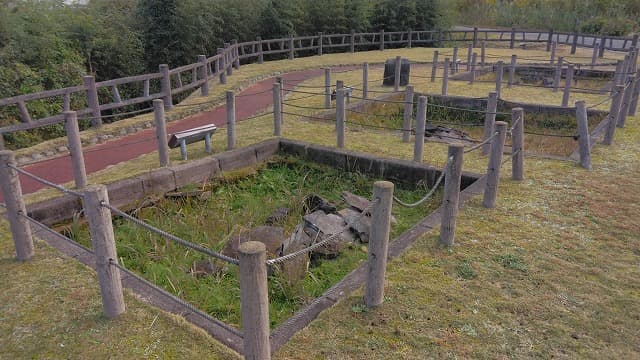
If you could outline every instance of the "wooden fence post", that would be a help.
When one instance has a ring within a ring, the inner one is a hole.
[[[591,170],[591,162],[590,151],[591,147],[590,142],[590,136],[589,132],[588,123],[587,110],[584,101],[577,101],[575,104],[576,110],[578,133],[578,139],[580,158],[580,165],[586,169]]]
[[[372,210],[371,232],[370,239],[368,246],[368,260],[367,279],[365,285],[365,293],[364,300],[365,306],[370,308],[378,306],[382,304],[384,299],[384,284],[386,269],[391,215],[394,184],[387,181],[378,181],[374,183],[373,196],[373,200],[378,202]]]
[[[27,215],[18,172],[10,168],[9,166],[17,167],[14,154],[9,150],[0,150],[0,186],[7,211],[6,215],[8,219],[16,251],[16,256],[19,261],[25,261],[29,260],[33,257],[34,253],[33,241],[30,226],[28,220],[20,215]]]
[[[511,62],[509,70],[508,87],[509,88],[513,87],[515,77],[515,73],[517,61],[517,54],[516,56],[515,54],[511,56]]]
[[[116,267],[118,260],[110,210],[102,206],[102,203],[109,203],[106,185],[92,185],[85,188],[83,199],[84,210],[89,226],[96,266],[96,272],[98,277],[103,306],[103,310],[105,317],[111,319],[116,317],[125,311],[125,306],[119,269]]]
[[[77,113],[74,111],[64,111],[65,121],[65,128],[72,164],[72,170],[74,177],[76,189],[81,189],[87,186],[87,177],[84,158],[80,136],[80,132],[77,117]]]
[[[408,42],[407,46],[410,50],[412,47],[412,38],[413,33],[411,29],[408,29]]]
[[[452,62],[451,71],[451,75],[452,75],[456,74],[457,70],[457,66],[458,62],[457,63],[458,55],[458,47],[454,47],[453,50]]]
[[[550,61],[550,65],[553,65],[555,61],[556,53],[557,42],[553,42],[552,45],[551,50]]]
[[[331,106],[331,68],[324,68],[325,82],[325,108],[330,110]]]
[[[294,45],[294,39],[293,35],[290,35],[289,38],[289,60],[293,60],[295,58]]]
[[[383,51],[385,48],[385,41],[384,36],[385,38],[385,32],[383,28],[380,32],[380,51]]]
[[[469,84],[473,84],[475,80],[476,72],[477,57],[477,53],[474,52],[472,56],[471,68],[470,75],[470,79]]]
[[[241,316],[242,320],[244,358],[250,360],[267,360],[271,358],[269,337],[270,333],[269,326],[269,307],[266,258],[266,247],[262,242],[251,241],[240,244],[238,249],[239,259]]]
[[[258,64],[262,64],[264,63],[264,59],[263,42],[261,36],[257,36],[257,42],[258,50]]]
[[[318,56],[322,56],[323,54],[323,38],[324,40],[323,32],[318,32]]]
[[[442,96],[446,96],[448,92],[448,78],[450,62],[449,58],[445,58],[442,83]]]
[[[496,91],[498,99],[501,97],[501,91],[503,78],[503,74],[504,62],[501,60],[497,62],[496,67],[496,83],[495,81],[496,87]]]
[[[226,84],[226,73],[225,66],[226,66],[224,53],[224,49],[222,48],[218,48],[216,53],[220,56],[219,57],[217,61],[217,65],[219,74],[219,82],[222,84]]]
[[[224,63],[227,75],[230,76],[232,75],[233,71],[229,49],[230,48],[230,44],[228,43],[224,43],[224,55],[225,59]]]
[[[558,61],[555,68],[553,90],[553,92],[558,92],[562,76],[563,61],[563,57],[558,57]]]
[[[567,107],[569,102],[570,92],[571,94],[571,88],[573,81],[574,66],[573,65],[569,65],[566,72],[565,79],[565,84],[562,101],[562,107]]]
[[[486,45],[485,41],[482,41],[481,44],[481,63],[480,61],[481,66],[485,66],[486,62]]]
[[[233,41],[232,39],[233,52],[232,52],[234,60],[233,63],[233,67],[237,70],[239,70],[240,66],[240,59],[238,49],[238,42],[235,38]]]
[[[623,97],[619,113],[617,119],[617,128],[624,128],[629,110],[630,105],[631,101],[631,96],[634,90],[635,84],[634,77],[630,75],[624,83],[625,88]]]
[[[511,29],[510,44],[510,49],[512,49],[514,48],[515,40],[515,33],[516,29],[514,28]]]
[[[344,148],[345,142],[345,124],[346,120],[345,103],[345,95],[344,97],[345,89],[341,88],[336,90],[336,123],[337,143],[337,147],[341,149]]]
[[[594,43],[594,45],[591,62],[591,69],[594,69],[597,62],[598,48],[597,44]],[[595,39],[594,40],[595,42]]]
[[[546,45],[546,50],[548,53],[551,49],[552,40],[553,34],[553,29],[549,29],[547,42]]]
[[[163,100],[161,99],[153,99],[154,119],[156,131],[156,137],[158,149],[159,161],[161,167],[169,166],[170,162],[169,157],[169,150],[167,140],[167,136],[166,123]],[[186,152],[184,152],[182,157],[186,157]]]
[[[467,50],[467,58],[466,71],[470,71],[471,69],[471,59],[473,51],[473,47],[472,44],[469,44]]]
[[[579,33],[575,32],[573,34],[572,44],[570,54],[573,55],[577,52],[576,51],[578,40],[578,34]]]
[[[100,127],[102,124],[101,114],[97,88],[94,76],[83,76],[83,83],[86,88],[87,104],[91,111],[92,118],[91,119],[91,127]],[[162,70],[162,64],[160,69],[163,76],[163,94],[164,92],[164,77],[165,75]],[[169,87],[169,97],[170,95],[170,85]],[[168,74],[168,67],[167,69],[167,76]]]
[[[412,123],[413,113],[414,87],[408,84],[405,89],[404,107],[403,118],[403,127],[402,142],[408,143],[410,140]]]
[[[633,48],[638,48],[638,43],[640,36],[640,35],[636,33],[636,34],[633,35],[631,46]]]
[[[630,103],[628,115],[631,116],[635,116],[637,111],[640,95],[640,74],[637,74],[634,87],[633,90],[631,103]]]
[[[396,56],[395,60],[394,79],[394,92],[398,92],[399,90],[401,74],[401,68],[402,60],[401,56]]]
[[[443,32],[442,30],[438,30],[437,45],[438,48],[442,48],[443,42]]]
[[[513,108],[512,111],[512,156],[512,180],[519,181],[524,180],[524,153],[525,149],[524,138],[524,113],[523,108]]]
[[[364,62],[363,65],[363,70],[362,89],[362,95],[363,99],[367,99],[368,97],[368,78],[369,66],[368,62]]]
[[[607,116],[609,120],[608,121],[606,130],[603,141],[603,144],[608,145],[612,145],[615,131],[617,123],[618,114],[619,114],[624,94],[624,85],[616,85],[614,89],[614,96],[611,104],[609,113]]]
[[[443,170],[445,173],[445,178],[444,191],[442,203],[443,208],[441,220],[440,239],[440,243],[446,246],[452,246],[454,243],[459,200],[464,149],[463,145],[448,145],[447,166]]]
[[[606,42],[606,35],[603,35],[600,42],[598,56],[603,59],[605,50]]]
[[[354,53],[355,51],[355,31],[353,30],[351,30],[350,35],[350,53]]]
[[[426,96],[420,96],[418,99],[418,104],[416,120],[416,124],[414,144],[414,161],[421,163],[423,158],[423,153],[425,133],[427,110],[427,102],[428,100]]]
[[[201,96],[208,96],[209,94],[208,71],[208,66],[207,59],[206,55],[198,55],[198,61],[201,65],[199,69],[199,74],[200,80],[204,81],[200,88],[201,92]]]
[[[438,63],[439,51],[437,50],[434,51],[432,66],[431,78],[431,82],[435,82],[436,77],[437,73],[437,65]]]
[[[227,150],[235,149],[236,144],[236,139],[235,128],[236,120],[235,95],[233,91],[226,91],[226,99],[227,121]]]
[[[491,145],[491,151],[488,164],[487,173],[487,178],[483,196],[483,206],[487,208],[494,208],[497,196],[500,173],[502,163],[504,143],[506,138],[507,124],[501,121],[495,122],[495,132],[491,135],[494,136]]]
[[[472,44],[473,48],[477,48],[478,34],[478,28],[476,27],[474,27],[473,31]]]
[[[273,104],[274,126],[274,136],[280,137],[281,135],[282,110],[281,103],[281,84],[277,82],[273,84]]]
[[[487,108],[485,114],[484,127],[483,138],[484,142],[492,136],[495,123],[497,108],[498,97],[496,92],[490,92],[488,96],[487,103]],[[481,152],[483,155],[487,155],[491,147],[491,143],[486,143],[481,148]]]

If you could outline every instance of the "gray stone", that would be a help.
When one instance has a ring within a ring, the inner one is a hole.
[[[266,220],[266,224],[269,225],[273,225],[279,223],[287,219],[289,213],[289,209],[287,208],[282,207],[280,208],[276,208],[273,212]]]
[[[295,286],[300,281],[304,279],[309,266],[309,253],[305,253],[297,256],[282,263],[281,266],[282,274],[290,286]],[[287,255],[303,249],[310,245],[311,239],[308,234],[304,230],[303,225],[299,224],[294,230],[294,231],[284,246],[283,255]]]
[[[371,217],[367,216],[361,216],[362,213],[352,209],[346,208],[348,209],[343,209],[338,212],[343,218],[353,231],[362,243],[369,243],[369,237],[371,226]]]
[[[395,80],[395,58],[393,59],[387,59],[385,63],[384,74],[383,86],[394,86]],[[400,86],[405,86],[409,84],[410,70],[410,63],[408,59],[401,59],[400,82]]]
[[[326,213],[333,213],[337,211],[336,207],[327,200],[316,194],[311,194],[306,196],[303,202],[304,210],[305,213],[313,213],[320,210]]]
[[[55,152],[52,150],[49,150],[45,151],[44,155],[47,157],[51,157],[55,155]]]
[[[64,153],[68,152],[68,148],[65,146],[59,146],[55,148],[58,153]]]
[[[334,257],[338,255],[347,243],[351,243],[355,240],[350,231],[345,231],[341,232],[345,225],[344,219],[340,216],[333,214],[327,214],[319,210],[315,212],[304,216],[306,223],[305,230],[311,237],[317,240],[314,242],[319,242],[335,234],[341,233],[337,239],[328,243],[324,246],[318,248],[313,251],[313,254],[321,255],[327,257]]]
[[[127,130],[128,129],[124,128],[120,130],[119,134],[122,136],[127,135]]]
[[[44,158],[43,154],[39,153],[34,153],[30,155],[33,160],[40,160]]]
[[[341,198],[349,205],[353,208],[361,212],[365,209],[371,205],[371,201],[367,199],[349,192],[345,191],[341,193]],[[397,224],[397,220],[392,214],[391,219],[391,224]]]

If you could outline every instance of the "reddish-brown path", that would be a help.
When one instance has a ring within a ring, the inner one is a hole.
[[[83,148],[86,170],[88,174],[104,169],[109,166],[133,159],[141,155],[156,151],[157,147],[154,127],[104,143]],[[274,79],[270,78],[255,83],[236,95],[236,118],[240,121],[250,117],[272,105],[273,99],[271,90]],[[67,155],[24,166],[23,169],[53,183],[62,184],[73,180],[72,168],[69,155]],[[170,133],[212,123],[219,127],[226,126],[226,105],[221,105],[211,110],[169,123],[167,131]],[[288,73],[281,75],[288,84],[294,85],[307,79],[321,75],[324,70],[317,69]],[[47,186],[22,174],[20,176],[23,194],[32,193]],[[0,202],[2,199],[2,194],[0,194]]]

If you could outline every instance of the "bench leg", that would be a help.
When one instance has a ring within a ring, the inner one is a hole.
[[[205,133],[205,149],[207,153],[211,153],[211,134],[207,133],[206,135]]]
[[[181,142],[180,140],[180,148],[182,159],[183,160],[187,160],[187,154],[186,143],[183,139]]]

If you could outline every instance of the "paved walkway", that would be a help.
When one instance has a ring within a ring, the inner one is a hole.
[[[154,127],[104,143],[83,148],[85,164],[88,175],[103,169],[109,166],[133,159],[141,155],[157,151],[157,147]],[[237,94],[236,103],[236,118],[240,121],[256,114],[271,106],[273,101],[271,90],[274,79],[268,78],[252,85]],[[23,169],[54,183],[62,184],[73,180],[72,169],[69,155],[25,165]],[[170,134],[174,132],[212,123],[219,127],[226,127],[226,105],[221,105],[211,110],[168,123],[166,131]],[[288,73],[281,75],[288,84],[294,85],[310,78],[322,75],[324,70],[317,69]],[[27,176],[20,175],[23,194],[32,193],[46,186]],[[0,202],[2,199],[2,194],[0,194]],[[241,95],[256,94],[249,96]]]

